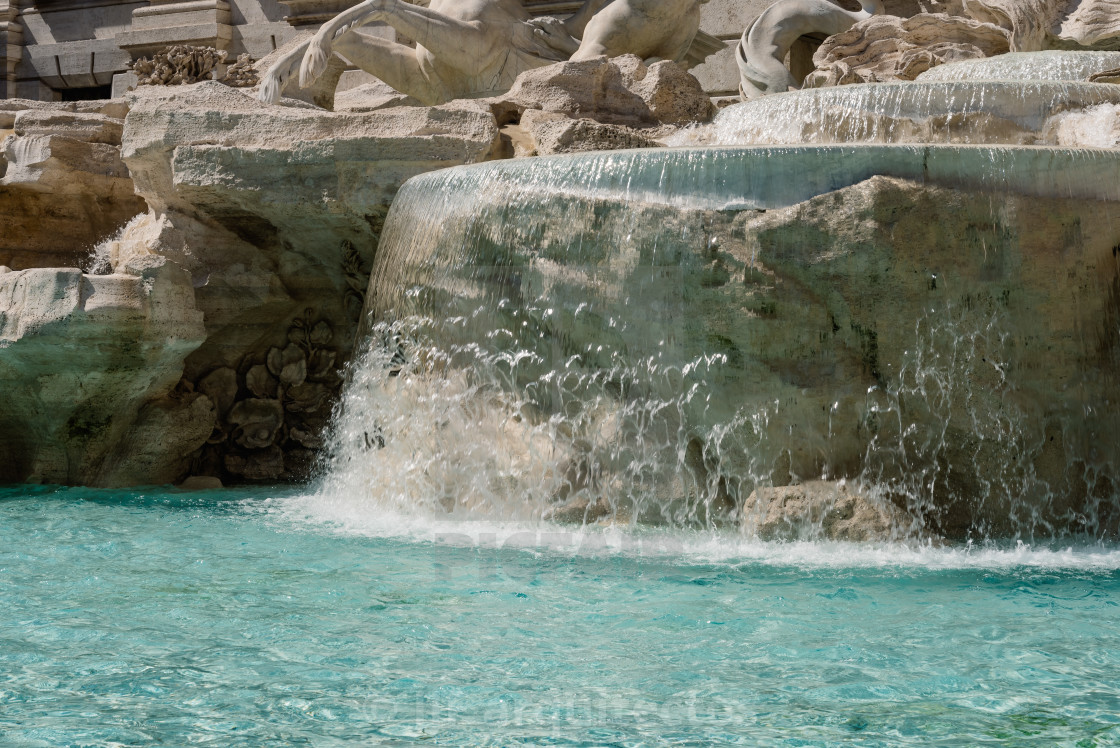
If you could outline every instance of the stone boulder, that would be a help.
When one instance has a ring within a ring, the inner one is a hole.
[[[637,130],[619,125],[604,124],[590,119],[573,119],[563,114],[526,109],[519,124],[506,129],[507,133],[518,127],[521,137],[513,138],[514,152],[517,157],[620,149],[657,147],[663,144]]]
[[[0,141],[0,204],[4,205],[5,231],[0,234],[0,264],[19,269],[42,267],[77,266],[83,263],[92,248],[147,208],[142,198],[135,195],[130,176],[120,157],[120,141],[127,104],[122,101],[55,103],[9,100],[0,102],[0,129],[12,132]]]
[[[548,158],[532,166],[503,162],[411,180],[394,205],[371,279],[368,308],[379,319],[401,320],[411,339],[433,341],[417,361],[467,360],[474,380],[513,391],[514,413],[552,434],[559,454],[582,442],[604,485],[640,519],[688,522],[745,502],[756,487],[794,485],[825,476],[859,482],[911,511],[932,532],[946,536],[1120,532],[1120,404],[1113,375],[1120,362],[1120,277],[1116,263],[1120,218],[1116,152],[1046,148],[832,145],[633,151]],[[457,188],[456,201],[425,201],[436,183]],[[413,278],[406,290],[391,278]]]
[[[755,488],[739,510],[741,532],[768,541],[810,541],[825,540],[863,542],[870,541],[887,542],[910,538],[922,527],[900,509],[884,499],[874,499],[857,490],[853,490],[845,481],[809,481],[798,485]]]
[[[170,261],[153,257],[110,275],[88,275],[77,269],[49,268],[13,271],[0,267],[0,388],[9,395],[0,402],[0,480],[90,484],[151,483],[176,479],[174,463],[164,455],[154,462],[148,457],[162,440],[173,442],[178,460],[199,448],[213,429],[213,411],[205,397],[174,392],[183,372],[183,361],[205,338],[202,315],[195,307],[190,275]],[[158,438],[151,428],[153,417],[161,425]]]
[[[613,58],[599,58],[574,62],[562,62],[528,71],[519,76],[509,92],[487,100],[500,123],[515,121],[525,110],[541,110],[609,124],[640,128],[667,124],[677,125],[708,120],[714,113],[713,105],[698,81],[681,66],[671,61],[661,61],[648,65],[632,54]]]

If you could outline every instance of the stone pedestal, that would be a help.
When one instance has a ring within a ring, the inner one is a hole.
[[[331,18],[356,4],[359,0],[287,0],[286,2],[282,0],[281,4],[287,6],[291,11],[285,20],[294,28],[318,27]]]
[[[13,0],[0,0],[0,99],[15,96],[16,67],[22,58],[22,26],[17,22],[18,8]]]
[[[116,43],[135,59],[142,56],[149,56],[170,46],[179,44],[229,49],[233,33],[230,5],[226,0],[189,0],[185,2],[169,2],[165,0],[151,0],[150,6],[138,8],[133,11],[133,20],[131,29],[116,35]]]

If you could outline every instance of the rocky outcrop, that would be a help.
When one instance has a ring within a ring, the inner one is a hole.
[[[100,484],[165,482],[177,478],[176,460],[200,448],[213,426],[213,411],[205,397],[174,391],[183,371],[183,361],[205,338],[201,314],[195,307],[190,275],[174,264],[158,257],[136,259],[111,275],[87,275],[76,269],[50,268],[13,271],[0,267],[0,388],[11,395],[0,402],[0,480]],[[170,444],[170,455],[155,445]]]
[[[803,85],[807,88],[896,80],[913,80],[924,71],[945,63],[993,56],[1009,52],[1009,31],[997,25],[945,14],[922,14],[907,18],[888,16],[876,16],[856,24],[848,31],[828,37],[814,55],[816,70],[806,77]]]
[[[263,105],[249,95],[213,81],[192,86],[151,88],[135,93],[124,135],[124,156],[138,191],[152,207],[151,215],[111,245],[108,255],[114,271],[138,257],[163,256],[191,275],[197,307],[205,314],[206,340],[183,361],[182,391],[202,394],[214,405],[215,423],[190,471],[231,480],[279,480],[307,476],[341,384],[340,369],[350,357],[372,256],[385,214],[399,185],[410,176],[437,168],[490,158],[499,145],[498,131],[488,111],[469,108],[397,108],[371,113],[333,113],[301,105],[278,107]]]
[[[1115,50],[1120,44],[1120,0],[957,0],[944,4],[944,12],[919,14],[912,17],[878,16],[860,22],[847,31],[827,38],[814,55],[815,71],[805,78],[804,87],[820,87],[855,83],[913,79],[925,71],[946,63],[997,56],[1009,52],[1029,52],[1059,49]]]
[[[1120,40],[1120,0],[966,0],[963,4],[965,13],[972,18],[1004,27],[1011,32],[1011,47],[1013,51],[1031,51],[1080,48],[1108,50],[1116,49]]]
[[[395,203],[373,275],[370,308],[393,320],[420,314],[418,337],[462,351],[482,346],[471,371],[482,382],[513,345],[520,363],[512,372],[498,365],[491,380],[531,401],[516,414],[548,426],[559,445],[582,443],[610,496],[633,497],[633,514],[641,520],[650,505],[687,519],[723,505],[743,505],[758,486],[788,486],[825,475],[859,481],[908,509],[935,533],[946,535],[1120,531],[1114,488],[1120,484],[1120,406],[1113,392],[1119,353],[1116,248],[1120,240],[1115,153],[1011,148],[783,147],[591,154],[537,165],[497,164],[415,179]],[[448,204],[408,200],[437,182],[460,197]],[[406,294],[390,280],[398,274],[418,280]],[[564,371],[562,387],[550,373]]]
[[[883,499],[874,499],[848,486],[846,482],[811,481],[791,486],[755,488],[739,510],[741,531],[746,535],[769,541],[810,541],[825,540],[862,542],[875,541],[882,542],[902,540],[910,537],[922,527],[896,506]]]
[[[662,61],[647,65],[633,54],[613,58],[598,58],[576,62],[562,62],[522,73],[507,93],[487,101],[502,124],[515,119],[525,110],[539,110],[609,124],[640,128],[666,124],[677,125],[708,120],[714,112],[711,102],[696,79],[677,63]]]
[[[605,124],[589,119],[574,119],[559,113],[544,112],[530,109],[523,114],[517,127],[522,137],[513,138],[515,156],[519,157],[565,153],[656,147],[663,144],[634,129],[618,125]]]
[[[17,100],[0,101],[0,130],[12,130],[0,143],[0,202],[3,206],[4,231],[0,233],[0,264],[16,269],[69,266],[74,267],[84,263],[90,249],[147,207],[142,199],[135,195],[131,178],[120,157],[121,136],[127,105],[122,101],[50,104]]]

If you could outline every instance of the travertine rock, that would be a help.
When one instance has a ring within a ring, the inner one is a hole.
[[[930,68],[948,62],[999,55],[1009,51],[1008,32],[1000,26],[945,14],[924,14],[905,19],[893,16],[876,16],[856,24],[850,30],[827,38],[814,56],[815,71],[805,78],[805,88],[894,80],[912,80]]]
[[[522,73],[507,94],[488,100],[500,121],[509,117],[511,113],[534,109],[631,127],[645,127],[707,120],[714,112],[711,102],[696,79],[674,62],[662,61],[648,66],[632,54],[610,59],[598,58],[576,62],[563,62]]]
[[[1011,31],[1011,51],[1036,51],[1050,49],[1083,48],[1108,50],[1120,48],[1120,0],[963,0],[964,13],[975,19],[1001,26]]]
[[[527,109],[519,124],[521,131],[527,135],[527,139],[514,141],[515,156],[526,156],[606,150],[655,147],[661,144],[635,130],[622,126],[605,124],[588,119],[573,119],[562,114]]]
[[[132,434],[144,404],[166,398],[181,378],[184,358],[201,343],[205,335],[188,273],[161,257],[133,263],[125,274],[83,275],[79,269],[37,269],[0,273],[0,390],[20,394],[0,400],[0,480],[95,484],[150,482],[174,477],[166,470],[175,460],[151,460],[154,443]],[[139,421],[142,428],[162,429],[155,422],[173,420],[177,430],[160,437],[173,445],[178,459],[199,448],[213,425],[209,407],[202,401],[175,416],[179,408],[151,406]]]
[[[504,162],[450,174],[418,177],[398,198],[371,276],[370,309],[383,317],[466,320],[461,324],[423,324],[415,336],[457,351],[478,343],[478,381],[487,380],[498,351],[531,352],[513,372],[497,366],[493,378],[530,399],[542,424],[555,417],[572,429],[561,445],[585,440],[604,484],[634,495],[636,517],[650,503],[691,519],[729,499],[739,505],[756,487],[789,485],[825,476],[859,480],[906,507],[938,534],[1050,532],[1055,528],[1108,536],[1120,530],[1114,487],[1120,484],[1120,404],[1113,394],[1120,353],[1120,282],[1114,250],[1120,240],[1116,153],[1018,148],[829,146],[594,154],[531,164]],[[437,183],[459,188],[453,204],[413,200]],[[588,401],[607,412],[636,413],[608,429],[605,421],[574,406]],[[550,372],[563,369],[576,393],[553,393]],[[387,268],[416,281],[404,292]],[[511,342],[492,339],[494,329],[513,330]],[[595,372],[612,371],[612,382],[597,387]],[[512,287],[522,300],[504,304]],[[502,274],[477,272],[498,265]]]
[[[907,538],[917,529],[913,520],[903,511],[884,499],[875,500],[849,487],[846,482],[811,481],[792,486],[755,488],[740,509],[740,526],[743,533],[769,541],[804,541],[827,540],[850,541],[889,541]]]
[[[490,157],[500,146],[498,130],[487,107],[402,107],[367,113],[328,112],[308,107],[269,107],[238,90],[213,81],[189,86],[139,88],[124,131],[123,152],[139,193],[150,198],[151,216],[128,229],[109,249],[113,269],[153,256],[165,258],[192,274],[198,308],[205,313],[206,339],[184,362],[182,387],[205,393],[215,407],[214,427],[190,471],[235,480],[276,480],[305,476],[341,385],[339,369],[349,358],[372,257],[385,213],[399,185],[413,174]]]
[[[13,129],[17,136],[35,136],[48,135],[69,138],[90,143],[96,143],[120,146],[123,127],[123,119],[96,113],[83,113],[32,109],[18,112],[14,118]]]
[[[71,102],[47,102],[23,99],[0,99],[0,130],[13,128],[16,115],[22,112],[29,111],[62,113],[67,112],[85,114],[100,114],[114,119],[123,120],[128,111],[128,103],[122,99],[95,100]]]
[[[396,91],[383,82],[373,82],[335,93],[333,110],[354,112],[373,111],[399,106],[422,106],[421,102],[411,97]]]
[[[0,130],[7,129],[12,133],[0,141],[0,203],[3,207],[3,230],[0,234],[0,263],[17,269],[41,267],[79,266],[92,247],[146,208],[144,201],[135,195],[130,175],[120,158],[119,143],[127,105],[120,101],[52,103],[6,100],[0,102]]]

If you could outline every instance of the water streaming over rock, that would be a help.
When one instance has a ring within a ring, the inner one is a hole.
[[[1120,104],[1120,86],[1078,82],[1046,80],[965,81],[891,82],[794,91],[726,107],[711,124],[698,126],[669,138],[669,145],[747,145],[751,144],[898,143],[1055,145],[1098,145],[1061,133],[1061,123],[1071,115]]]
[[[368,291],[368,350],[354,371],[339,417],[325,494],[386,509],[466,517],[636,521],[696,526],[729,523],[753,488],[822,477],[851,479],[878,500],[892,500],[911,511],[913,525],[954,536],[1107,535],[1116,531],[1120,411],[1114,397],[1120,265],[1120,153],[1003,147],[835,146],[623,152],[484,164],[422,175],[405,184],[388,218]]]
[[[1120,68],[1120,52],[1050,50],[1038,52],[1018,52],[999,55],[994,57],[959,61],[934,67],[918,76],[918,81],[924,82],[937,81],[1074,81],[1081,82],[1086,81],[1094,74]]]

